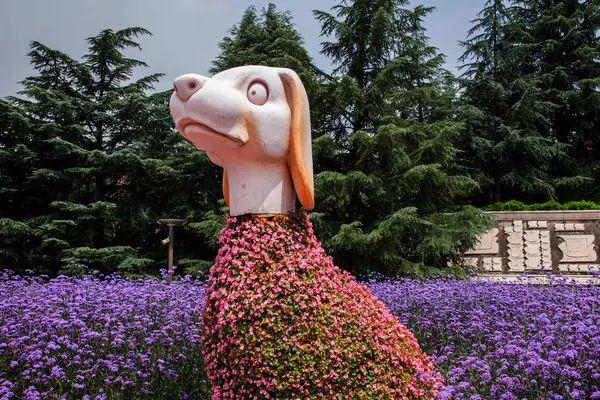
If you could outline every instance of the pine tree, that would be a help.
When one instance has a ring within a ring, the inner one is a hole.
[[[545,101],[542,91],[537,88],[538,80],[527,72],[530,63],[520,46],[515,45],[507,27],[511,22],[512,15],[503,0],[488,0],[469,31],[467,40],[461,43],[466,50],[459,60],[466,63],[461,66],[465,71],[460,80],[463,91],[461,99],[463,104],[458,114],[467,127],[461,138],[461,148],[469,155],[464,164],[469,167],[473,177],[479,182],[483,192],[483,202],[488,203],[511,199],[528,200],[555,199],[558,180],[554,172],[561,169],[564,175],[567,146],[546,135],[549,128],[548,114],[552,112],[552,104]],[[563,179],[563,183],[576,181]]]
[[[24,89],[20,94],[26,97],[10,99],[30,121],[29,135],[39,136],[44,148],[37,152],[37,164],[26,178],[43,198],[38,208],[32,210],[25,223],[38,232],[42,239],[40,251],[51,255],[50,265],[61,255],[77,262],[86,262],[99,267],[109,268],[119,266],[128,269],[146,264],[150,260],[138,259],[133,249],[123,246],[112,246],[120,219],[113,199],[118,197],[122,178],[116,171],[128,169],[122,164],[139,168],[139,160],[123,148],[143,132],[137,129],[143,119],[151,118],[146,102],[148,98],[143,93],[159,77],[154,75],[124,86],[134,68],[144,64],[136,60],[125,58],[119,50],[138,45],[131,38],[147,32],[138,27],[116,32],[106,31],[88,40],[90,50],[81,63],[36,41],[31,44],[30,61],[40,75],[27,78],[22,82]]]
[[[39,260],[36,250],[40,243],[40,238],[36,231],[23,221],[35,215],[35,211],[44,206],[48,192],[38,190],[34,182],[30,178],[31,174],[39,163],[38,155],[44,150],[43,135],[31,135],[31,125],[28,119],[15,107],[11,103],[0,99],[0,263],[5,268],[17,269],[33,267]]]
[[[246,9],[239,23],[232,27],[229,31],[230,36],[226,37],[219,43],[220,53],[213,62],[210,72],[214,74],[233,67],[247,65],[263,65],[290,68],[301,74],[314,73],[312,59],[304,47],[304,40],[295,28],[291,14],[287,11],[279,11],[275,4],[270,3],[267,8],[263,8],[259,15],[254,5]],[[305,77],[312,78],[312,74]]]
[[[25,263],[39,270],[53,272],[69,263],[82,264],[105,271],[118,271],[124,274],[137,274],[165,258],[167,251],[158,244],[165,232],[157,223],[158,218],[183,217],[209,203],[213,209],[217,199],[203,186],[218,181],[216,170],[205,156],[200,155],[174,131],[168,111],[168,93],[151,93],[160,74],[150,75],[135,81],[130,80],[135,68],[147,66],[143,61],[125,57],[124,52],[132,48],[140,49],[135,37],[151,34],[143,28],[128,28],[119,31],[105,30],[88,40],[88,53],[79,61],[37,42],[31,44],[30,59],[38,75],[24,79],[21,95],[1,104],[2,136],[0,165],[3,184],[0,201],[7,206],[2,215],[3,242],[10,244],[25,236],[33,244],[11,256],[15,263]],[[189,246],[181,255],[193,255],[208,251],[207,260],[212,257],[211,249],[194,243]],[[185,231],[182,244],[186,245]]]
[[[512,9],[512,21],[509,25],[511,40],[518,44],[524,59],[528,61],[526,71],[529,77],[535,78],[536,86],[545,102],[552,104],[552,108],[547,115],[549,123],[548,134],[560,142],[570,145],[570,155],[580,163],[581,172],[589,176],[589,171],[597,165],[600,160],[600,140],[598,136],[600,114],[600,0],[577,0],[514,0]],[[570,192],[573,187],[567,186]]]
[[[589,154],[587,148],[598,142],[597,130],[600,77],[600,2],[596,0],[577,1],[571,0],[540,1],[522,0],[515,0],[513,9],[514,20],[511,25],[513,38],[526,47],[531,58],[536,60],[537,69],[533,70],[539,77],[540,89],[544,91],[545,99],[556,105],[551,116],[552,132],[560,142],[573,143],[575,152],[584,155]],[[596,145],[595,153],[600,151]]]
[[[445,59],[429,42],[421,21],[434,9],[429,7],[408,8],[409,1],[367,0],[348,0],[333,8],[334,14],[315,10],[315,15],[322,25],[322,34],[335,40],[323,43],[322,53],[330,58],[336,69],[328,90],[333,96],[330,118],[338,124],[328,134],[314,141],[315,152],[317,209],[311,216],[320,237],[339,265],[356,273],[378,271],[387,274],[403,274],[438,271],[462,251],[472,245],[476,238],[492,222],[476,209],[450,214],[442,212],[446,207],[469,195],[478,185],[467,176],[455,173],[458,152],[453,143],[463,126],[451,121],[453,99],[452,76],[441,67]]]

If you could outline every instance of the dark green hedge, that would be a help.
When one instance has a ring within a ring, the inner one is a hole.
[[[600,210],[600,204],[590,201],[573,201],[565,203],[561,203],[554,201],[550,201],[543,203],[533,204],[527,205],[519,201],[512,200],[504,203],[495,203],[482,209],[486,211],[537,211],[560,210]]]
[[[498,202],[482,208],[485,211],[537,211],[560,210],[600,210],[600,203],[589,201],[573,201],[565,203],[561,203],[554,201],[550,201],[543,203],[532,204],[528,205],[515,200],[504,202]],[[468,205],[464,206],[456,206],[446,211],[455,212],[469,208],[473,208],[473,206]]]

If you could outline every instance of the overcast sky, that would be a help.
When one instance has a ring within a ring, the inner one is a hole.
[[[154,36],[141,38],[142,51],[131,55],[149,64],[149,68],[136,71],[138,76],[159,72],[167,74],[156,88],[163,91],[169,88],[174,78],[181,74],[190,72],[206,74],[211,62],[218,53],[217,45],[231,26],[238,22],[244,10],[252,4],[259,8],[267,5],[269,1],[234,0],[10,0],[0,0],[0,97],[15,94],[20,88],[18,82],[32,73],[27,54],[30,41],[38,41],[78,59],[86,52],[85,38],[95,35],[105,28],[118,29],[133,26],[140,26],[151,31]],[[438,8],[425,22],[432,44],[447,56],[447,66],[453,70],[462,51],[457,42],[463,39],[471,21],[483,6],[485,0],[422,0],[413,2],[413,6],[421,4]],[[304,37],[307,49],[321,68],[328,70],[330,65],[320,54],[320,27],[313,17],[312,9],[328,10],[338,1],[332,0],[272,0],[280,10],[290,10],[299,31]]]

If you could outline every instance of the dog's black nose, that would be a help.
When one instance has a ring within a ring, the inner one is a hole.
[[[177,96],[183,101],[187,101],[194,94],[203,87],[206,82],[208,78],[200,75],[194,74],[187,74],[179,77],[175,79],[174,84],[174,89]]]

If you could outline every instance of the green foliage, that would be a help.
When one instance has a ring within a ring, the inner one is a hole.
[[[525,0],[512,0],[512,18],[508,26],[512,40],[522,44],[519,56],[528,61],[527,67],[529,76],[535,77],[537,86],[543,94],[543,99],[554,106],[547,117],[551,125],[552,136],[562,143],[569,143],[572,147],[571,154],[582,161],[599,160],[600,151],[598,135],[600,111],[600,65],[598,61],[600,57],[599,35],[600,29],[600,2],[593,0],[576,1],[562,0],[550,2],[544,2]]]
[[[600,204],[593,202],[583,200],[585,201],[571,201],[564,204],[564,209],[569,210],[600,210]]]
[[[461,43],[466,50],[460,60],[465,63],[460,67],[465,70],[459,81],[463,90],[457,114],[458,119],[464,122],[466,128],[459,141],[460,148],[470,154],[464,165],[479,183],[482,189],[481,202],[500,202],[504,197],[556,199],[558,186],[567,185],[579,190],[586,181],[566,168],[570,160],[566,157],[569,147],[565,141],[558,141],[549,134],[552,130],[552,123],[548,117],[556,106],[547,100],[541,87],[539,77],[530,73],[529,68],[530,61],[522,46],[516,45],[511,28],[515,16],[502,0],[488,0],[469,31],[467,40]]]
[[[462,75],[457,78],[443,68],[444,56],[430,44],[422,22],[435,9],[422,6],[410,7],[410,1],[344,0],[329,12],[313,11],[325,38],[321,52],[333,63],[332,75],[317,69],[290,14],[271,4],[260,10],[250,6],[221,42],[210,73],[249,64],[290,68],[299,73],[310,98],[317,208],[310,215],[318,236],[339,265],[357,274],[376,271],[393,275],[448,273],[457,253],[473,245],[478,235],[493,222],[482,210],[535,210],[598,209],[598,203],[578,199],[600,200],[600,63],[600,5],[598,0],[572,1],[488,0],[463,40]],[[79,60],[39,42],[31,42],[29,56],[36,75],[23,79],[20,95],[0,100],[0,265],[46,273],[77,273],[80,264],[108,272],[120,271],[131,276],[165,267],[167,251],[160,243],[167,230],[156,222],[161,218],[185,218],[186,226],[176,229],[176,264],[185,272],[204,275],[214,256],[227,209],[221,195],[222,170],[175,132],[168,108],[170,92],[158,93],[152,88],[160,73],[133,79],[146,64],[127,55],[140,48],[137,38],[151,33],[141,27],[107,30],[87,39],[88,52]]]
[[[545,115],[549,125],[548,135],[558,142],[568,144],[571,161],[567,166],[568,170],[561,168],[558,183],[563,185],[565,176],[573,176],[577,172],[587,179],[581,184],[579,179],[560,187],[559,191],[563,200],[594,196],[598,193],[598,176],[594,172],[600,164],[600,141],[597,136],[600,126],[600,35],[600,2],[596,0],[574,1],[564,0],[549,2],[513,0],[512,17],[508,27],[512,40],[520,44],[519,53],[520,59],[525,61],[524,66],[528,79],[534,80],[544,102],[553,105]],[[593,178],[595,185],[590,185]]]
[[[494,211],[527,211],[527,207],[523,202],[512,200],[504,203],[497,202],[484,208],[485,210]]]
[[[64,255],[62,261],[70,264],[91,265],[100,270],[114,270],[125,277],[137,276],[142,273],[147,266],[154,260],[149,259],[139,258],[136,253],[131,247],[123,246],[115,246],[97,249],[86,247],[81,247],[69,249],[63,253]]]
[[[590,201],[572,201],[561,204],[555,201],[550,201],[543,203],[538,203],[527,205],[519,201],[512,200],[504,203],[499,202],[483,207],[483,210],[488,211],[540,211],[563,210],[600,210],[600,204]]]
[[[246,65],[263,65],[290,68],[312,80],[314,76],[305,74],[312,72],[312,59],[303,46],[304,42],[302,37],[295,28],[292,17],[288,11],[279,12],[274,4],[270,3],[266,9],[262,9],[259,16],[254,5],[246,9],[239,23],[232,27],[229,31],[230,36],[226,37],[219,43],[220,53],[214,60],[210,73],[214,74],[234,67]]]
[[[39,243],[39,238],[36,231],[27,224],[23,222],[17,221],[7,218],[0,218],[0,236],[2,239],[2,246],[0,249],[0,260],[2,260],[5,268],[17,269],[22,265],[31,265],[33,260],[33,253],[36,247]]]
[[[466,198],[478,187],[474,180],[457,171],[456,164],[460,153],[454,143],[465,127],[451,120],[455,92],[450,74],[442,68],[443,56],[428,41],[421,19],[434,9],[425,7],[407,8],[408,2],[346,1],[333,9],[336,15],[320,11],[314,13],[322,25],[322,33],[333,40],[324,43],[322,53],[331,58],[335,68],[334,77],[326,84],[336,106],[330,110],[330,119],[338,125],[314,142],[316,209],[314,215],[315,230],[339,265],[357,274],[376,271],[389,275],[427,274],[438,273],[463,250],[473,245],[478,235],[493,223],[483,212],[473,210],[447,215],[441,212],[459,199]]]
[[[193,222],[188,222],[187,226],[193,231],[194,231],[200,236],[204,238],[207,244],[216,249],[218,240],[221,230],[224,228],[225,224],[224,216],[229,210],[224,200],[220,200],[219,203],[220,207],[218,211],[208,211],[200,216],[199,221]],[[194,214],[190,215],[190,220],[194,219]]]
[[[79,61],[37,42],[31,44],[30,58],[37,75],[25,79],[19,96],[0,101],[0,175],[3,184],[0,193],[0,219],[12,222],[3,224],[2,247],[8,249],[0,254],[0,262],[55,274],[68,262],[84,265],[107,272],[117,271],[130,277],[162,264],[166,251],[160,247],[160,233],[156,220],[167,217],[184,217],[192,211],[199,213],[212,211],[221,193],[204,187],[219,183],[218,169],[174,131],[168,109],[169,93],[153,93],[153,85],[161,75],[155,74],[132,80],[136,68],[147,66],[144,62],[124,56],[125,52],[140,48],[135,38],[151,34],[143,28],[128,28],[117,31],[105,30],[88,39],[88,53]],[[200,245],[182,255],[188,258],[210,259],[215,256],[212,247]],[[189,240],[183,231],[182,242]]]

